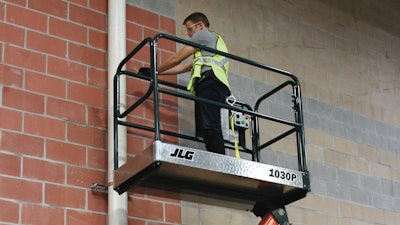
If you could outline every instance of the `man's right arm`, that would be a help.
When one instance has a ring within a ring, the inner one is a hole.
[[[171,56],[163,63],[158,66],[158,71],[159,75],[175,75],[181,73],[187,72],[191,70],[191,62],[181,64],[184,60],[193,54],[196,50],[194,47],[190,46],[184,46],[181,50]]]
[[[164,72],[159,72],[159,75],[175,75],[180,74],[182,73],[191,71],[192,66],[192,62],[190,61],[182,63],[181,63],[167,70],[162,71]]]

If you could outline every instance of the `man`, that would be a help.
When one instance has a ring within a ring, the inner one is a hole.
[[[228,68],[229,64],[227,58],[216,54],[195,48],[191,46],[184,46],[180,51],[171,56],[164,62],[158,66],[158,75],[174,75],[191,71],[191,78],[187,87],[190,92],[196,96],[219,102],[224,102],[226,97],[230,94],[230,87],[228,81]],[[221,124],[220,107],[199,102],[196,102],[195,106],[196,110],[196,125],[201,124],[201,135],[204,140],[207,151],[221,154],[225,154],[224,142],[221,129]],[[183,24],[186,28],[187,34],[192,42],[216,49],[220,51],[227,52],[226,45],[220,36],[216,33],[209,30],[209,22],[207,18],[203,13],[195,12],[190,15],[184,20]],[[191,56],[193,55],[193,62],[182,63],[184,60]]]

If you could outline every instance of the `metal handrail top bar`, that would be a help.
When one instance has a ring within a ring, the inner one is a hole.
[[[254,61],[224,52],[220,51],[219,50],[195,43],[184,39],[180,38],[164,33],[159,33],[154,37],[153,41],[156,42],[160,39],[163,38],[183,44],[207,51],[220,55],[248,64],[264,69],[271,71],[290,77],[297,84],[299,84],[299,81],[297,77],[293,74],[287,71],[283,70]]]

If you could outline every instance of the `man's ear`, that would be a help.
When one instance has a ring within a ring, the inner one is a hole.
[[[206,29],[205,28],[205,26],[203,22],[199,22],[200,30]]]

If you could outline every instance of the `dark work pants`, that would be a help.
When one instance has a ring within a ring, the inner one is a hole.
[[[221,124],[220,107],[200,102],[196,102],[195,106],[196,118],[196,126],[200,125],[200,136],[202,136],[204,140],[207,151],[221,154],[225,154],[224,142],[222,133],[221,128]],[[195,89],[197,97],[201,97],[207,99],[217,101],[223,103],[229,92],[228,88],[223,84],[214,78],[207,78],[197,84]]]

